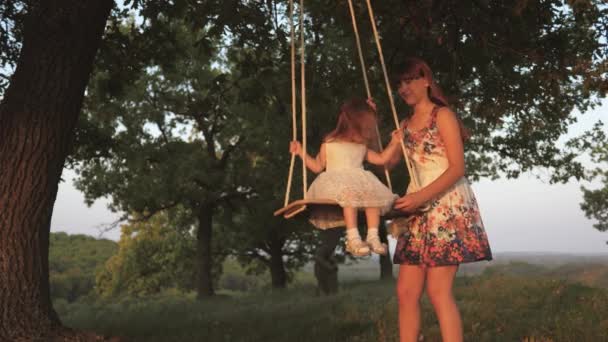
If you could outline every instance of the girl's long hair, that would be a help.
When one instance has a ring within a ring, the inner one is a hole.
[[[373,142],[376,131],[376,119],[374,110],[369,106],[365,100],[358,98],[352,98],[342,104],[338,115],[336,128],[331,132],[325,136],[324,141],[339,140],[360,143],[370,146]]]
[[[397,79],[398,82],[421,78],[425,78],[429,84],[427,92],[430,101],[439,106],[443,106],[450,107],[447,99],[442,90],[435,81],[431,70],[428,64],[422,59],[414,57],[407,57],[404,62]],[[459,121],[460,131],[463,142],[468,140],[471,135],[469,130],[464,126],[462,121],[457,114],[458,123]]]

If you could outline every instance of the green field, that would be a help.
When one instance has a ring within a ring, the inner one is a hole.
[[[175,289],[163,290],[157,295],[146,295],[136,298],[126,294],[105,298],[97,295],[94,274],[111,254],[111,243],[104,241],[96,242],[82,237],[59,234],[52,239],[55,247],[51,254],[51,276],[55,307],[66,325],[110,336],[121,336],[127,341],[260,341],[267,342],[290,341],[398,341],[397,320],[397,304],[394,281],[380,282],[378,259],[363,258],[341,264],[338,275],[341,286],[337,296],[318,297],[311,263],[295,274],[288,290],[271,290],[269,273],[251,274],[233,258],[226,259],[222,267],[222,275],[217,282],[218,296],[198,302],[193,293]],[[464,321],[465,341],[608,341],[608,259],[607,255],[577,256],[561,254],[542,254],[517,253],[513,254],[497,254],[494,261],[461,265],[456,281],[455,290]],[[440,341],[438,326],[428,300],[423,298],[423,334],[426,341]],[[80,245],[96,252],[90,259],[82,260]],[[398,266],[392,274],[397,275]]]
[[[397,341],[397,306],[393,282],[367,282],[353,282],[342,285],[340,294],[330,297],[317,297],[313,286],[304,283],[283,291],[258,290],[251,293],[223,292],[215,298],[198,303],[192,295],[170,294],[142,300],[126,299],[107,302],[61,304],[56,306],[66,325],[108,335],[121,336],[134,341]],[[466,341],[520,341],[524,340],[547,341],[608,341],[608,289],[594,288],[561,280],[507,276],[493,274],[471,277],[458,277],[456,287],[456,294],[463,316]],[[438,326],[426,297],[423,301],[423,333],[426,341],[440,341]]]

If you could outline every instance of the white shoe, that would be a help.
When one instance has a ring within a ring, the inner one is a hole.
[[[388,248],[386,244],[381,242],[378,237],[373,237],[375,238],[371,238],[366,241],[367,245],[371,248],[371,251],[377,254],[384,255],[388,254],[387,253]]]
[[[369,256],[370,254],[370,249],[367,244],[360,239],[353,239],[351,240],[347,240],[346,243],[346,251],[350,253],[351,255],[359,257],[362,256]]]

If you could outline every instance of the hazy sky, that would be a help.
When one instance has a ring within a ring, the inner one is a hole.
[[[516,180],[503,179],[495,181],[483,180],[473,184],[492,249],[496,252],[519,251],[577,253],[608,253],[608,232],[602,233],[592,227],[593,222],[586,219],[579,205],[582,200],[580,183],[572,181],[566,184],[551,185],[538,179],[531,174],[525,174]],[[119,216],[106,209],[107,201],[99,200],[90,208],[86,206],[82,194],[72,186],[73,173],[65,171],[63,176],[66,181],[60,184],[51,225],[51,231],[62,231],[99,236],[98,226],[114,222]],[[569,136],[574,136],[591,127],[600,119],[608,124],[608,101],[604,101],[602,106],[579,116],[579,122],[572,127]],[[117,240],[121,232],[117,229],[103,234],[104,237]]]

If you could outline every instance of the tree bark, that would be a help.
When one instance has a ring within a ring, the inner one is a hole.
[[[93,63],[113,1],[109,0],[81,1],[74,0],[54,1],[47,0],[34,3],[27,14],[22,48],[15,72],[0,107],[0,341],[51,340],[63,328],[50,300],[48,254],[51,216],[64,163],[72,145],[75,128]]]
[[[215,295],[214,294],[212,272],[212,250],[211,252],[212,241],[213,205],[206,204],[199,208],[198,218],[199,224],[197,235],[197,259],[198,271],[197,275],[198,279],[197,288],[197,298],[201,299]]]
[[[274,289],[283,289],[287,287],[287,274],[285,269],[285,265],[283,259],[283,252],[282,248],[284,243],[283,239],[279,236],[278,236],[277,232],[273,231],[270,237],[270,267],[272,287]]]
[[[340,239],[344,232],[343,229],[335,228],[322,230],[320,233],[321,244],[316,250],[314,258],[315,262],[314,267],[314,273],[317,280],[317,293],[320,295],[331,295],[338,292],[338,265],[334,257],[334,251]]]

